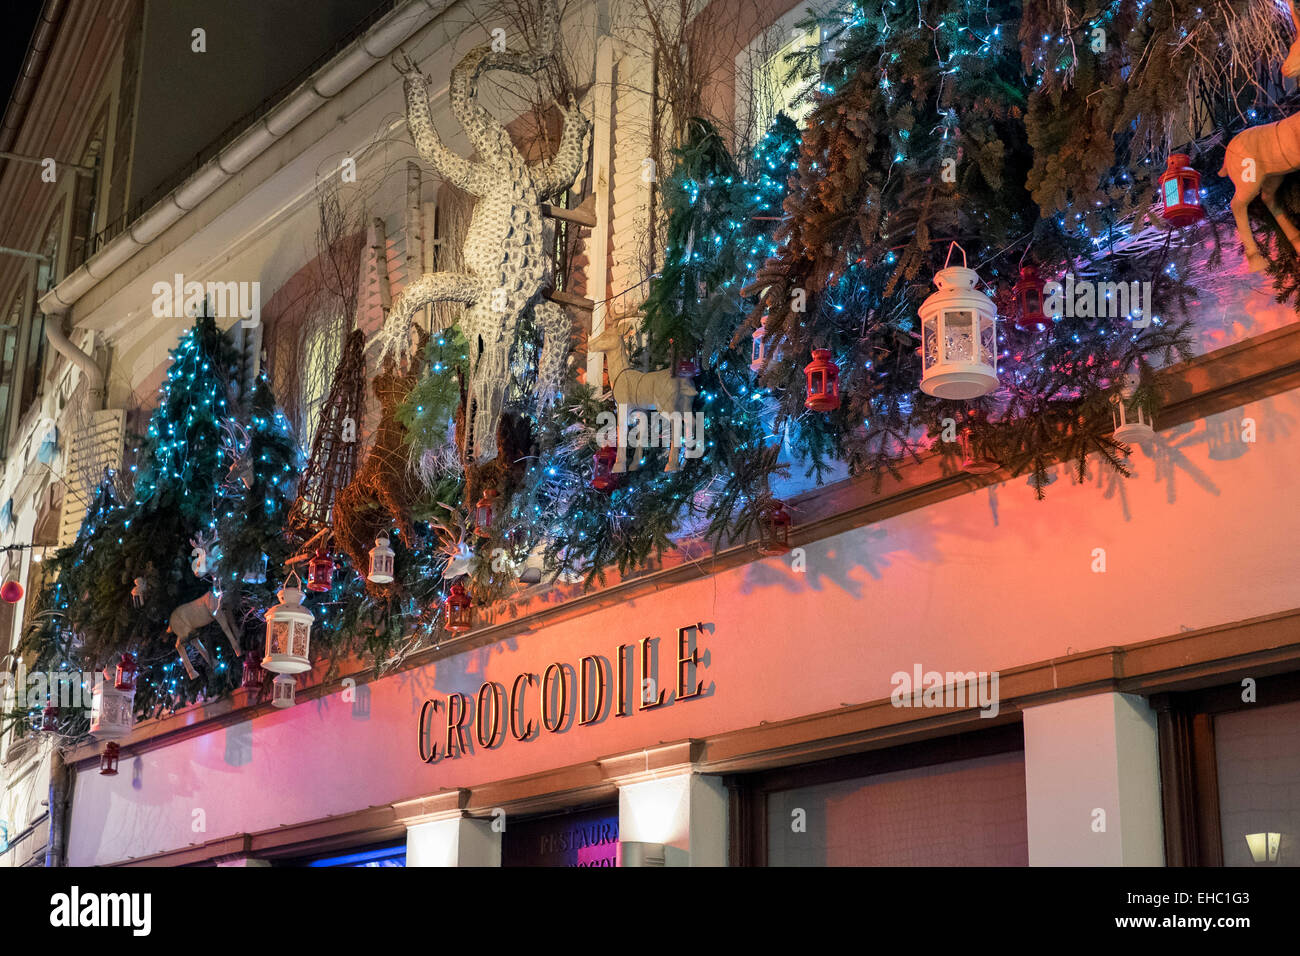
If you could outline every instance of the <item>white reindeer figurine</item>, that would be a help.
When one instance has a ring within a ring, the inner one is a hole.
[[[684,424],[690,420],[692,400],[698,393],[688,378],[674,376],[670,368],[644,372],[629,367],[625,344],[615,323],[609,323],[598,336],[589,339],[588,348],[606,353],[609,377],[616,404],[630,410],[656,410],[663,415],[680,414],[676,420]],[[677,472],[682,446],[682,428],[673,426],[666,472]],[[621,433],[613,472],[620,473],[627,472],[627,444]],[[638,469],[640,453],[634,456],[633,470]]]
[[[1257,272],[1265,270],[1267,263],[1255,240],[1248,221],[1247,207],[1256,196],[1260,196],[1294,248],[1300,254],[1300,232],[1277,203],[1277,192],[1286,174],[1300,169],[1300,113],[1278,121],[1245,129],[1234,137],[1226,147],[1224,163],[1217,175],[1230,177],[1236,189],[1231,204],[1239,237],[1243,243],[1250,269]],[[1300,19],[1293,0],[1288,0],[1292,20],[1298,33],[1280,70],[1284,77],[1294,78],[1300,75]]]
[[[243,654],[231,617],[222,607],[222,593],[214,588],[199,598],[181,605],[170,614],[167,632],[176,636],[175,647],[190,679],[198,676],[190,660],[187,646],[192,643],[209,668],[213,667],[213,659],[201,640],[192,634],[216,619],[237,654]]]

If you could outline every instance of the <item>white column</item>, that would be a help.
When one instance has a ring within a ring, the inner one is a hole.
[[[1025,709],[1023,714],[1029,857],[1030,866],[1164,866],[1164,856],[1156,716],[1144,698],[1118,693],[1101,693]]]
[[[473,819],[459,815],[413,825],[408,828],[406,866],[413,867],[501,866],[501,834],[492,830],[492,821]]]
[[[664,846],[664,866],[725,866],[727,862],[727,795],[720,778],[686,771],[619,786],[619,842]],[[637,852],[623,851],[624,865],[645,865],[631,861],[655,856],[654,852],[645,853],[642,848],[636,848]]]

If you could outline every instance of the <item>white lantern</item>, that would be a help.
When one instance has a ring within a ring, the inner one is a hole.
[[[1115,440],[1126,445],[1140,445],[1154,438],[1154,429],[1150,418],[1144,409],[1131,403],[1137,384],[1136,376],[1125,375],[1120,392],[1111,396]]]
[[[370,564],[368,578],[371,583],[384,584],[394,582],[394,551],[389,545],[389,539],[385,536],[379,536],[369,554]]]
[[[277,708],[286,708],[294,706],[295,698],[296,682],[294,678],[285,674],[278,674],[273,681],[273,692],[272,705]]]
[[[998,388],[997,362],[996,307],[989,297],[976,289],[979,274],[964,266],[946,266],[935,275],[937,290],[923,302],[919,311],[922,327],[922,349],[923,372],[920,387],[926,393],[942,399],[967,400],[989,394]],[[954,242],[948,251],[951,258],[952,247],[961,248]]]
[[[261,666],[266,670],[281,674],[294,674],[309,670],[311,666],[309,655],[310,631],[315,617],[302,603],[304,596],[297,573],[292,571],[278,595],[279,603],[266,612],[266,653]]]
[[[135,688],[119,689],[111,676],[105,674],[96,680],[93,689],[90,716],[90,734],[100,740],[110,740],[127,736],[132,731]]]

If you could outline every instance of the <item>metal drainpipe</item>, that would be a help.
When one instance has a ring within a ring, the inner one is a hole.
[[[50,762],[50,780],[48,800],[49,830],[45,861],[45,867],[61,867],[65,865],[68,805],[71,792],[71,770],[64,761],[61,749],[56,745],[52,747]]]
[[[47,315],[45,330],[47,338],[55,350],[81,369],[88,382],[89,402],[91,411],[98,411],[103,407],[105,396],[104,373],[92,356],[75,346],[62,329],[62,314]]]

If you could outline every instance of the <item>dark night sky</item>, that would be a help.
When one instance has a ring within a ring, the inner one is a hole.
[[[43,4],[40,0],[6,0],[0,13],[4,21],[0,31],[0,113],[6,107],[15,82],[21,70],[22,64]]]

